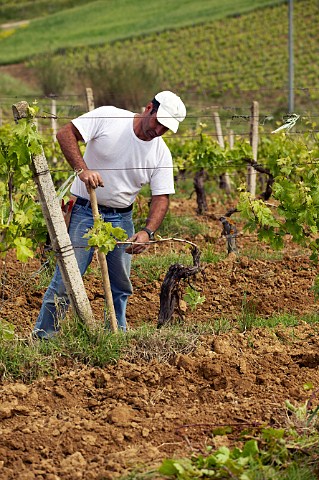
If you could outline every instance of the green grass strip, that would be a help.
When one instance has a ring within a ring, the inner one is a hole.
[[[40,53],[61,49],[101,44],[170,29],[177,29],[184,26],[193,25],[223,18],[228,16],[246,13],[257,8],[272,5],[277,5],[284,2],[269,0],[225,0],[221,2],[217,0],[183,0],[167,0],[159,2],[155,0],[140,0],[136,1],[122,0],[101,0],[70,9],[31,21],[28,25],[18,28],[14,28],[9,36],[0,36],[0,64],[8,64],[22,61]]]

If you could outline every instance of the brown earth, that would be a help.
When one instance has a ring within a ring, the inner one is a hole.
[[[257,314],[266,319],[280,313],[299,315],[316,313],[318,309],[311,288],[319,269],[309,262],[309,256],[288,241],[282,257],[276,256],[265,246],[258,244],[255,237],[240,234],[237,240],[240,254],[209,264],[194,283],[207,300],[194,311],[186,309],[184,325],[194,325],[215,320],[227,319],[235,324],[232,332],[202,335],[196,347],[190,354],[178,354],[168,362],[132,360],[132,355],[104,368],[91,368],[61,359],[54,377],[47,376],[31,384],[10,381],[1,365],[0,444],[0,479],[43,480],[111,479],[126,475],[136,468],[147,470],[159,465],[162,459],[173,456],[188,456],[193,452],[204,452],[207,445],[231,444],[232,436],[213,436],[213,427],[232,424],[235,434],[244,428],[262,425],[283,426],[288,422],[284,404],[286,399],[296,404],[304,403],[311,395],[303,386],[313,383],[315,393],[319,387],[319,348],[318,325],[303,322],[293,327],[256,328],[243,331],[236,327],[241,312]],[[2,303],[0,317],[14,324],[19,337],[28,337],[39,310],[44,289],[38,288],[40,262],[36,259],[22,266],[10,254],[6,261],[2,260],[1,280]],[[152,283],[138,276],[133,266],[132,281],[135,290],[128,307],[128,321],[131,329],[147,322],[155,326],[158,314],[160,286],[166,272],[162,273],[160,280]],[[225,239],[221,237],[219,223],[208,218],[201,220],[210,226],[209,234],[192,239],[202,248],[209,243],[215,253],[225,252]],[[94,269],[85,278],[85,283],[95,315],[100,316],[103,309],[103,293],[101,283]],[[175,199],[171,206],[172,212],[195,214],[195,202]],[[162,253],[183,247],[172,242],[151,247],[148,253]],[[252,254],[257,251],[260,255],[256,260]]]

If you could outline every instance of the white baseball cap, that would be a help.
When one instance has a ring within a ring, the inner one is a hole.
[[[186,108],[179,96],[170,91],[162,91],[155,96],[155,100],[160,104],[157,111],[157,118],[158,122],[171,130],[175,133],[177,132],[180,123],[185,119],[186,115]]]

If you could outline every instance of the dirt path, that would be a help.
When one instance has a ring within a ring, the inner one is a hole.
[[[22,27],[26,26],[31,22],[27,20],[21,20],[23,21],[11,22],[0,24],[0,29],[7,30],[5,29],[10,29],[18,27]]]

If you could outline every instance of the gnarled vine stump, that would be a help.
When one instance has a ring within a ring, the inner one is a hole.
[[[200,252],[197,246],[193,244],[192,248],[193,266],[187,266],[177,263],[170,266],[161,286],[160,299],[160,309],[158,319],[157,328],[161,328],[164,324],[169,322],[171,319],[176,308],[180,317],[181,317],[181,311],[179,305],[180,298],[179,297],[179,285],[181,280],[184,280],[196,275],[201,270],[200,261]]]

